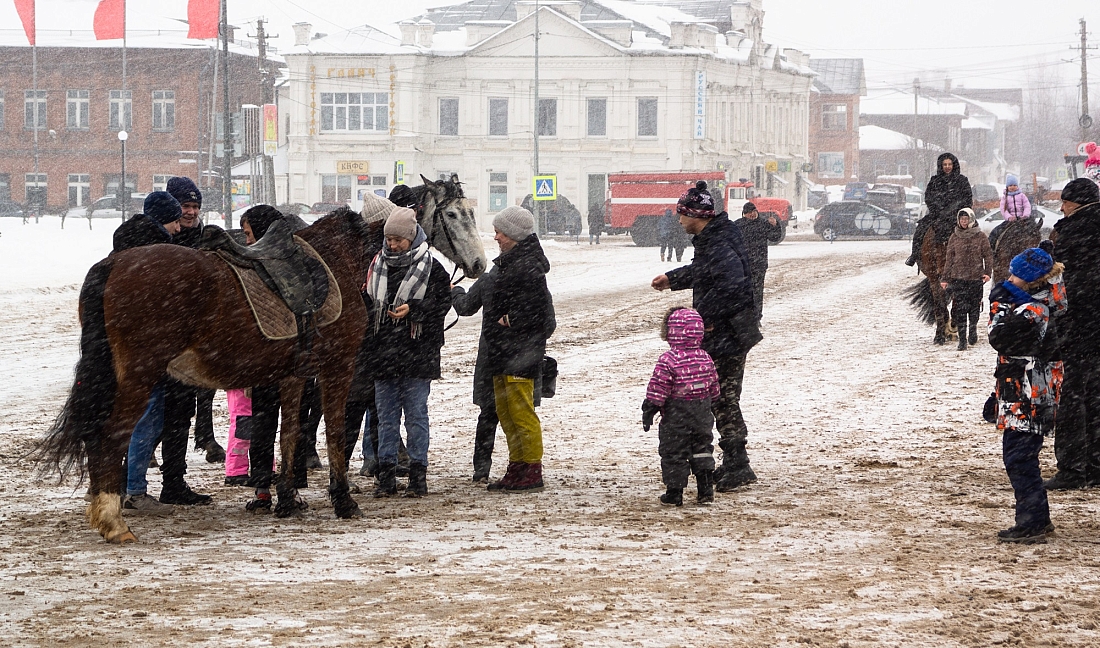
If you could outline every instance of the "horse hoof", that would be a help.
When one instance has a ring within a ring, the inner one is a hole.
[[[346,507],[336,510],[337,517],[341,519],[357,519],[362,518],[365,516],[356,504],[351,507]]]
[[[107,542],[114,544],[120,544],[137,543],[138,539],[130,530],[129,530],[112,538],[107,538]]]

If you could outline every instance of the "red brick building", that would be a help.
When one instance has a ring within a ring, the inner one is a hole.
[[[209,47],[129,47],[126,51],[126,97],[122,90],[122,49],[118,47],[39,47],[37,53],[37,97],[32,82],[32,51],[30,47],[0,47],[0,183],[0,198],[25,203],[44,201],[47,211],[60,211],[115,192],[121,176],[121,147],[117,131],[126,129],[127,181],[133,191],[144,193],[162,188],[169,177],[176,175],[208,179],[199,185],[221,186],[214,176],[221,164],[221,81],[215,82],[213,50]],[[230,103],[232,112],[239,112],[241,104],[261,104],[260,74],[255,57],[230,51]],[[35,133],[37,129],[38,171],[35,175]]]
[[[814,82],[815,91],[810,95],[809,156],[814,168],[810,176],[812,182],[820,184],[843,184],[859,172],[859,152],[860,98],[867,94],[862,59],[811,59],[809,65],[818,75]]]

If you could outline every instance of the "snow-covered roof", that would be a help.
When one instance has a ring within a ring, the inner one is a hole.
[[[188,39],[186,26],[181,29],[178,22],[173,21],[172,29],[127,29],[126,45],[128,49],[165,49],[208,50],[219,47],[219,41],[215,39]],[[72,48],[122,48],[122,39],[97,40],[93,31],[88,29],[56,30],[38,29],[36,35],[36,43],[39,48],[53,47]],[[0,34],[0,47],[30,47],[22,29],[1,29]],[[231,53],[249,56],[258,56],[255,42],[237,38],[229,47]],[[268,59],[275,61],[282,62],[281,56],[271,54],[269,49]],[[244,30],[238,29],[238,36]]]
[[[957,95],[951,95],[955,98],[977,108],[981,111],[994,116],[997,120],[1014,122],[1019,120],[1021,110],[1019,105],[998,102],[982,101],[969,98]]]
[[[914,94],[904,89],[888,88],[868,89],[867,95],[860,102],[860,114],[881,115],[914,114]],[[920,93],[917,97],[916,106],[916,113],[920,115],[955,115],[964,117],[968,115],[967,102],[959,100],[943,100]]]
[[[811,59],[808,66],[818,74],[813,86],[823,94],[860,95],[865,95],[867,91],[865,81],[863,59],[857,58],[847,59]]]
[[[906,150],[916,148],[927,150],[943,150],[936,146],[922,141],[924,140],[916,139],[903,133],[872,125],[864,125],[859,127],[859,150]]]

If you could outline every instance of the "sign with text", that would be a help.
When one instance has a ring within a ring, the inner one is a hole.
[[[263,143],[264,155],[270,157],[275,155],[277,151],[278,137],[278,110],[276,104],[264,104],[262,107],[263,123]]]
[[[533,200],[537,201],[556,200],[557,196],[557,190],[556,175],[542,175],[538,176],[534,176]]]
[[[336,174],[369,174],[369,161],[345,161],[336,161]]]
[[[696,71],[694,83],[694,112],[693,139],[705,139],[705,131],[706,79],[706,73],[703,71]]]
[[[765,171],[768,173],[774,173],[778,172],[778,165],[777,161],[773,160],[769,160],[765,162]]]

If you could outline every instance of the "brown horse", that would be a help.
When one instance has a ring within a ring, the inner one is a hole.
[[[297,430],[302,379],[294,377],[296,340],[271,341],[261,334],[233,272],[215,255],[177,246],[159,245],[131,249],[112,255],[91,268],[80,293],[81,353],[73,386],[65,406],[38,449],[38,458],[64,475],[75,467],[90,477],[88,521],[109,543],[137,541],[120,514],[121,469],[132,431],[144,411],[152,389],[164,377],[172,360],[187,356],[191,381],[210,387],[228,389],[279,383],[283,430]],[[342,208],[297,233],[322,256],[336,280],[344,300],[340,317],[319,331],[312,349],[317,355],[330,468],[329,494],[338,518],[359,515],[358,505],[350,496],[344,457],[344,410],[355,357],[367,327],[366,306],[357,296],[368,275],[373,237],[359,215]],[[296,510],[292,460],[297,434],[282,434],[277,515],[290,515]],[[474,277],[486,266],[479,238],[460,246],[473,251],[470,257],[452,259]],[[458,239],[473,224],[464,222],[462,230],[448,234]]]
[[[919,269],[926,276],[921,282],[905,291],[905,295],[918,312],[918,317],[927,324],[935,324],[936,329],[933,343],[940,345],[945,344],[949,333],[953,330],[948,311],[946,293],[941,284],[941,278],[946,260],[947,243],[937,239],[936,227],[928,227],[921,243]]]

